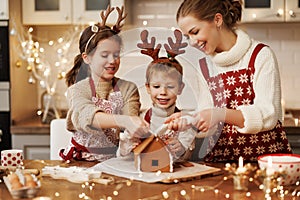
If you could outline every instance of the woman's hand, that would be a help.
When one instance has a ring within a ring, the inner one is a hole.
[[[200,131],[204,132],[208,131],[211,127],[215,126],[216,124],[220,122],[224,122],[225,120],[226,109],[218,108],[214,108],[210,109],[206,109],[201,111],[197,113],[193,116],[195,119],[192,124]]]

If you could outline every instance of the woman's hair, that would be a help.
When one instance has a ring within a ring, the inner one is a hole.
[[[154,73],[161,72],[168,74],[168,76],[175,77],[178,79],[178,83],[180,84],[182,83],[182,79],[183,73],[182,67],[179,62],[175,59],[171,60],[173,61],[167,61],[163,60],[160,62],[151,62],[148,66],[146,72],[146,84],[150,84],[151,78],[153,75],[157,75]],[[161,59],[165,59],[167,60],[169,58],[159,58]]]
[[[122,41],[121,37],[117,34],[117,32],[113,30],[109,27],[108,26],[102,27],[98,24],[95,24],[95,25],[87,27],[83,32],[81,35],[79,42],[79,46],[80,54],[77,55],[74,60],[74,65],[66,75],[66,83],[68,87],[81,80],[89,76],[89,65],[85,64],[82,57],[82,53],[90,54],[93,53],[99,42],[106,39],[112,39],[119,43],[121,45],[122,45]],[[93,27],[94,27],[96,26],[98,27],[97,32],[92,31]]]
[[[213,21],[215,16],[215,14],[220,13],[223,17],[224,24],[227,28],[232,29],[234,28],[237,22],[241,20],[242,12],[242,4],[241,0],[184,0],[178,9],[176,18],[178,22],[179,17],[184,17],[188,15],[191,15],[196,18],[200,20],[207,21]]]

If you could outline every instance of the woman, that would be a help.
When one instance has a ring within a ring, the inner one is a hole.
[[[241,20],[242,8],[241,2],[236,0],[185,0],[180,6],[177,12],[177,22],[182,32],[189,40],[191,45],[209,56],[211,60],[202,59],[199,61],[201,71],[206,82],[206,86],[202,87],[201,95],[199,95],[199,105],[200,111],[195,114],[192,125],[202,132],[212,131],[212,127],[217,126],[217,132],[210,139],[208,146],[208,151],[204,161],[237,161],[240,156],[249,161],[255,161],[259,155],[270,153],[291,153],[291,149],[281,123],[282,116],[281,107],[281,93],[280,76],[276,58],[272,50],[267,46],[252,39],[243,31],[237,27],[237,22]],[[177,126],[184,128],[178,119],[179,114],[171,116],[167,122],[177,119],[169,126]],[[208,108],[207,101],[212,101],[212,105]],[[210,94],[209,98],[206,97]]]

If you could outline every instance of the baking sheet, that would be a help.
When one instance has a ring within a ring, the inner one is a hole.
[[[192,162],[193,166],[191,167],[186,167],[182,166],[175,168],[173,173],[168,173],[146,172],[140,172],[135,169],[133,157],[123,157],[113,158],[100,163],[92,167],[94,170],[109,174],[133,180],[136,180],[149,183],[161,182],[166,183],[173,183],[178,181],[185,180],[198,177],[209,174],[217,173],[221,171],[221,169],[200,164]]]

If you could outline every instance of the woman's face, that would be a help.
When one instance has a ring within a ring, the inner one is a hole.
[[[111,38],[107,39],[106,39],[99,42],[94,52],[93,52],[88,55],[83,55],[83,58],[86,63],[89,64],[91,70],[91,74],[94,80],[105,81],[110,81],[114,77],[116,72],[118,71],[120,63],[120,45],[118,42]]]
[[[190,45],[202,51],[206,54],[211,56],[214,52],[218,51],[218,46],[220,42],[219,32],[217,26],[218,25],[216,21],[209,22],[207,21],[202,21],[190,15],[184,17],[180,17],[178,20],[178,24],[180,28],[183,33],[188,39],[190,41]]]

